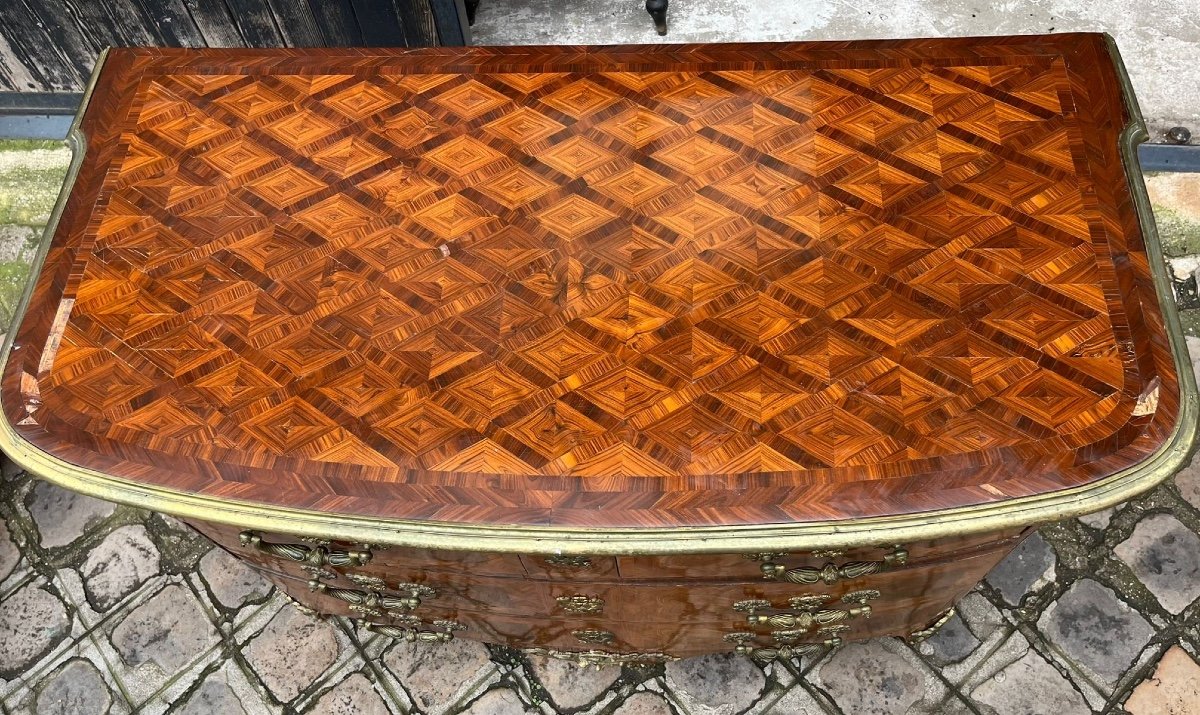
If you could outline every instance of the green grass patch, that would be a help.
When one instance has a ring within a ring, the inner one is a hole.
[[[23,166],[18,166],[0,171],[0,225],[8,224],[42,226],[46,224],[66,176],[66,167],[34,168]]]
[[[0,330],[6,331],[10,325],[17,305],[23,292],[30,268],[28,264],[22,261],[6,261],[0,263]]]
[[[0,151],[23,151],[55,149],[59,149],[65,146],[65,142],[56,140],[9,139],[0,139]]]

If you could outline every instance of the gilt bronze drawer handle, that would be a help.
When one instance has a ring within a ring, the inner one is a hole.
[[[734,652],[747,656],[759,663],[768,663],[774,661],[789,661],[817,654],[828,648],[841,645],[842,639],[835,637],[820,642],[802,643],[781,643],[775,646],[757,646],[752,643],[757,634],[746,632],[737,632],[724,635],[724,641],[735,643]]]
[[[368,622],[360,623],[366,630],[409,642],[425,642],[434,643],[452,641],[454,637],[450,630],[434,631],[420,630],[414,627],[379,624]]]
[[[835,584],[840,580],[852,580],[884,571],[907,563],[908,552],[901,547],[896,547],[880,561],[852,561],[840,565],[830,562],[820,567],[797,567],[789,569],[783,565],[768,561],[761,565],[761,571],[767,580],[781,580],[798,584],[809,585],[822,582],[830,585]]]
[[[676,661],[680,658],[659,652],[611,653],[600,651],[566,651],[541,647],[522,649],[525,654],[533,656],[541,656],[573,662],[582,667],[594,666],[598,668],[611,666],[632,665],[646,665]]]
[[[814,628],[844,621],[859,617],[869,618],[871,614],[871,606],[862,606],[848,609],[824,609],[794,613],[766,615],[751,615],[746,619],[749,625],[764,625],[776,628],[798,629],[806,632]]]
[[[615,635],[609,631],[593,629],[572,630],[571,635],[581,642],[589,644],[607,644],[612,643],[615,639]]]
[[[263,541],[260,535],[253,531],[247,530],[239,533],[239,541],[242,546],[252,548],[268,555],[304,564],[305,570],[314,575],[327,575],[322,566],[343,567],[359,567],[369,562],[372,555],[370,549],[358,550],[335,550],[321,544],[310,546],[299,544],[275,543]]]
[[[556,597],[557,606],[567,613],[578,614],[597,614],[602,613],[605,603],[602,598],[576,594],[578,595]]]
[[[386,613],[409,611],[414,610],[422,604],[421,599],[416,596],[400,596],[380,593],[375,591],[366,591],[329,586],[317,579],[313,579],[308,582],[310,590],[330,596],[348,603],[351,610],[366,616],[382,616]]]
[[[592,560],[586,556],[560,555],[554,555],[543,558],[544,563],[553,568],[559,569],[582,570],[592,569],[593,564]]]

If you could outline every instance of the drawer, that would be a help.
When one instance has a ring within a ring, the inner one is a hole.
[[[836,584],[799,585],[785,582],[763,580],[719,583],[688,582],[673,584],[650,582],[633,583],[549,584],[549,599],[555,616],[567,616],[573,603],[583,606],[580,611],[586,613],[588,607],[617,622],[745,622],[747,614],[734,610],[734,603],[753,600],[766,600],[777,607],[766,611],[791,610],[789,599],[800,597],[827,598],[827,609],[849,608],[841,599],[849,593],[870,589],[880,593],[879,597],[868,602],[874,612],[887,610],[895,606],[909,607],[929,598],[945,600],[945,595],[967,591],[1011,550],[1005,547],[843,581]]]
[[[525,570],[518,556],[511,554],[404,548],[388,546],[370,546],[371,558],[365,566],[371,571],[390,572],[404,570],[411,572],[437,571],[499,576],[525,576]],[[233,553],[250,558],[259,549],[241,544],[240,536],[243,530],[232,526],[192,520],[187,520],[188,524]],[[265,544],[291,544],[309,548],[317,544],[294,536],[269,532],[256,532]],[[326,548],[339,551],[361,550],[363,545],[346,542],[332,542]],[[279,558],[267,553],[260,553],[270,559]]]
[[[842,564],[852,561],[873,562],[882,561],[895,552],[891,544],[875,548],[859,548],[836,551],[783,554],[771,552],[766,544],[762,553],[732,554],[639,556],[617,557],[618,570],[622,579],[641,580],[699,580],[759,578],[764,558],[788,568],[801,567],[821,568],[828,563]],[[949,555],[996,548],[1013,548],[1025,532],[1018,527],[1007,531],[903,544],[907,566],[942,559]]]
[[[411,597],[415,591],[420,600],[419,613],[433,608],[516,614],[549,613],[552,607],[546,584],[521,578],[481,577],[449,572],[424,572],[419,569],[397,567],[387,570],[362,568],[333,571],[319,580],[323,586],[356,592],[378,592],[392,596]],[[299,563],[277,561],[265,563],[256,556],[248,561],[257,569],[270,577],[287,579],[296,583],[298,588],[307,588],[311,576],[303,571]],[[402,584],[416,585],[416,589],[405,588]]]
[[[661,653],[681,657],[735,649],[733,634],[752,634],[742,641],[757,647],[767,647],[777,643],[770,627],[751,628],[739,617],[716,622],[631,622],[600,616],[569,618],[528,615],[485,613],[460,609],[436,607],[413,613],[414,622],[406,624],[405,619],[369,619],[384,625],[407,627],[429,632],[450,632],[457,638],[507,644],[519,648],[543,647],[566,651],[595,651],[617,653]],[[929,598],[908,603],[894,603],[871,617],[855,621],[850,629],[839,635],[844,641],[889,635],[906,635],[925,626],[966,590],[962,591],[933,594]],[[297,580],[275,576],[271,579],[294,599],[322,613],[358,619],[363,618],[344,602],[324,595],[311,593]],[[805,633],[794,642],[816,642],[832,636]],[[454,630],[447,629],[446,624],[454,624]]]
[[[530,577],[558,581],[586,581],[602,579],[618,579],[617,559],[609,556],[541,555],[521,555],[520,559],[524,566],[526,572]]]

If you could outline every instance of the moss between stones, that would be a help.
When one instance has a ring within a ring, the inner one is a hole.
[[[1177,257],[1200,254],[1200,224],[1188,218],[1181,215],[1172,209],[1156,205],[1153,210],[1160,238],[1165,255],[1169,257]]]

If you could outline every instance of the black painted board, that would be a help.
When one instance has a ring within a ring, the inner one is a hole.
[[[325,45],[333,47],[345,47],[360,46],[364,44],[362,35],[353,10],[349,0],[309,0],[309,5],[315,16],[322,33]]]
[[[83,36],[78,26],[70,14],[64,11],[63,5],[55,0],[25,0],[25,4],[45,30],[54,52],[64,59],[74,70],[76,81],[81,85],[85,83],[91,72],[100,49]]]
[[[433,15],[437,30],[440,44],[446,46],[461,46],[470,44],[470,33],[467,21],[464,0],[427,0]]]
[[[404,33],[395,3],[391,0],[350,0],[365,46],[381,47],[405,46]]]
[[[169,47],[206,47],[205,39],[182,0],[136,0],[148,21],[147,31],[155,37],[155,45]]]
[[[213,47],[245,47],[245,41],[223,0],[191,0],[186,4],[192,18],[204,39],[206,46]]]
[[[269,4],[278,29],[287,47],[319,47],[324,45],[323,36],[307,0],[269,0]]]
[[[437,30],[432,13],[427,0],[396,0],[397,8],[405,34],[405,44],[410,47],[420,47],[435,46],[439,44]]]
[[[276,25],[275,19],[268,5],[260,0],[224,0],[247,46],[252,47],[283,47],[285,43]]]

